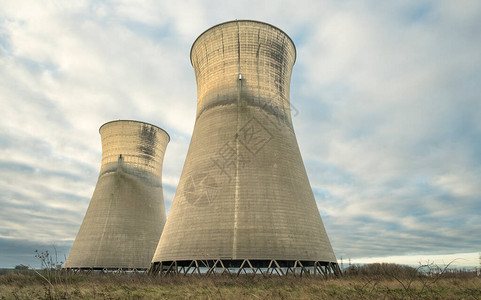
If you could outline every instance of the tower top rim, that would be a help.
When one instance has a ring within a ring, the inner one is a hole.
[[[296,61],[297,55],[297,50],[295,44],[292,39],[286,32],[279,28],[271,24],[264,22],[255,20],[247,19],[242,19],[240,20],[233,20],[220,23],[210,27],[201,33],[192,44],[190,52],[190,57],[191,65],[193,65],[192,60],[192,52],[195,45],[200,38],[205,34],[211,30],[217,27],[225,25],[231,23],[245,23],[249,22],[253,23],[257,23],[271,27],[279,31],[285,35],[289,40],[293,46],[294,48],[294,62]]]
[[[167,131],[162,128],[158,126],[147,122],[135,120],[127,119],[120,119],[118,120],[114,120],[107,122],[100,126],[99,130],[99,134],[103,127],[109,124],[120,122],[129,122],[142,124],[147,125],[149,125],[158,129],[164,132],[167,136],[170,142],[170,136]]]

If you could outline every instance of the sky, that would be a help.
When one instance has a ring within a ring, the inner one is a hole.
[[[189,57],[191,44],[203,31],[219,23],[237,19],[251,19],[269,23],[284,30],[296,44],[297,57],[292,76],[290,98],[294,113],[293,123],[302,156],[321,215],[337,258],[359,263],[384,261],[415,264],[430,260],[442,266],[457,258],[455,265],[477,266],[481,244],[481,1],[351,1],[287,0],[203,1],[56,1],[0,0],[0,267],[13,267],[19,264],[39,266],[34,250],[57,252],[59,262],[64,261],[79,229],[97,181],[101,156],[99,127],[110,120],[133,119],[154,124],[166,130],[171,137],[164,160],[163,183],[166,208],[170,209],[192,134],[196,108],[196,84]]]

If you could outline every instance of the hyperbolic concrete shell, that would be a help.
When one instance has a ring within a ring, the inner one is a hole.
[[[215,26],[201,34],[192,46],[191,61],[195,71],[198,92],[196,121],[189,149],[170,213],[152,262],[154,267],[161,262],[221,259],[225,261],[254,260],[308,261],[337,262],[319,213],[299,151],[291,120],[289,97],[290,76],[296,57],[295,47],[291,39],[281,30],[268,24],[254,21],[232,21]]]
[[[136,121],[126,121],[122,120],[107,123],[100,127],[100,132],[102,143],[102,162],[98,181],[87,211],[77,236],[65,264],[64,268],[123,269],[146,269],[150,263],[164,226],[166,217],[163,197],[161,173],[165,150],[170,138],[165,131],[153,125]]]

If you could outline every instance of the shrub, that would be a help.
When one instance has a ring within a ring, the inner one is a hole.
[[[358,277],[362,276],[366,277],[399,278],[413,278],[417,277],[422,276],[418,269],[409,266],[396,264],[392,263],[372,263],[374,264],[361,265],[363,266],[354,265],[344,270],[344,276],[351,277]]]

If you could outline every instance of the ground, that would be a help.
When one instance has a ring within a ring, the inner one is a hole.
[[[163,299],[167,298],[192,299],[481,299],[481,279],[471,272],[431,275],[382,274],[352,274],[338,278],[324,279],[320,277],[300,277],[258,276],[246,275],[238,277],[232,276],[218,276],[154,277],[143,274],[67,274],[59,272],[17,271],[13,270],[0,275],[0,299]]]

